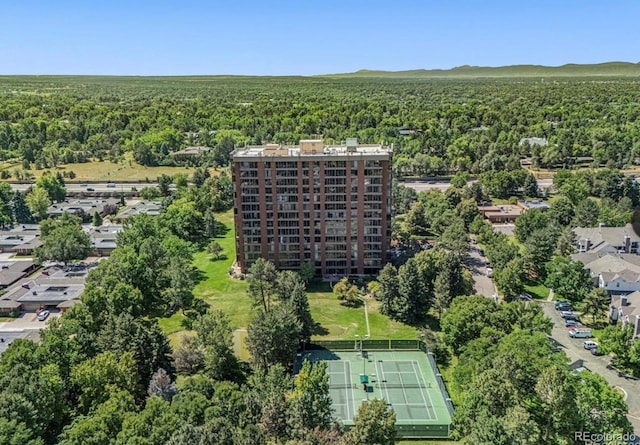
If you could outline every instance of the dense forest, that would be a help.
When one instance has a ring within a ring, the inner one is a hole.
[[[356,136],[361,143],[394,143],[396,172],[400,175],[427,175],[466,171],[473,173],[504,169],[518,169],[524,157],[536,168],[569,166],[579,158],[586,158],[592,166],[624,167],[632,165],[638,158],[640,138],[636,123],[640,114],[640,82],[635,77],[533,78],[439,79],[435,78],[315,77],[168,77],[32,77],[0,77],[0,159],[21,159],[24,167],[51,168],[61,164],[100,159],[121,160],[127,152],[142,165],[172,165],[178,162],[170,153],[191,145],[209,146],[214,149],[202,162],[226,166],[230,152],[235,145],[267,143],[296,143],[299,139],[321,136],[329,143]],[[544,143],[535,142],[526,138],[541,138]]]

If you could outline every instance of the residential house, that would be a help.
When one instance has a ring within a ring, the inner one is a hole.
[[[491,204],[478,207],[481,215],[486,219],[493,224],[504,223],[514,223],[517,218],[525,212],[533,208],[537,208],[543,210],[548,210],[550,207],[548,203],[544,201],[534,200],[536,201],[519,201],[515,204],[495,205]]]
[[[584,252],[571,255],[572,260],[582,262],[584,266],[590,273],[593,280],[593,284],[606,290],[611,295],[620,295],[628,294],[635,291],[640,291],[640,256],[633,253],[614,253],[605,251],[601,253],[593,252]]]
[[[198,159],[205,154],[211,151],[212,149],[211,147],[201,146],[191,146],[193,147],[188,147],[184,149],[171,153],[171,156],[178,161],[194,159]]]
[[[32,255],[35,248],[39,247],[42,244],[39,238],[40,234],[39,225],[35,224],[23,224],[12,227],[11,229],[0,231],[0,253],[14,253],[20,255]]]
[[[109,256],[117,246],[116,241],[118,233],[123,230],[123,225],[104,225],[100,227],[91,227],[88,231],[91,240],[91,244],[93,249],[93,253],[98,256]]]
[[[603,253],[624,253],[639,254],[638,248],[640,245],[640,236],[637,236],[630,223],[623,227],[608,227],[601,225],[595,228],[575,228],[574,233],[577,239],[577,249],[579,253],[588,252]]]
[[[76,215],[80,215],[84,217],[90,217],[94,214],[97,213],[103,216],[117,208],[120,202],[120,200],[116,198],[108,198],[104,199],[96,198],[81,198],[77,199],[69,199],[62,202],[53,204],[48,208],[47,213],[48,216],[54,218],[59,216],[66,212]]]
[[[140,214],[146,214],[152,216],[157,216],[161,213],[162,209],[162,203],[159,201],[138,201],[131,204],[126,207],[118,214],[111,219],[116,222],[120,223],[133,216]]]
[[[18,260],[10,259],[12,260],[4,260],[0,261],[0,289],[5,289],[30,273],[37,269],[38,266],[31,260],[24,259]]]
[[[621,323],[622,325],[631,324],[633,327],[634,337],[640,337],[640,291],[636,291],[626,295],[616,296],[612,298],[609,315],[611,323]]]

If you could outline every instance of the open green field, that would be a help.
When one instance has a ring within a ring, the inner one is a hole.
[[[150,181],[155,182],[158,176],[165,174],[171,176],[180,173],[186,174],[190,177],[193,173],[194,167],[178,167],[160,166],[152,167],[140,165],[131,159],[125,158],[125,160],[116,163],[109,161],[93,161],[84,163],[80,163],[61,165],[55,168],[49,170],[62,173],[66,171],[73,171],[76,176],[73,181],[94,181],[98,182],[117,181],[135,181],[139,182]],[[22,170],[21,164],[14,162],[6,162],[0,165],[0,170],[6,170],[11,171]],[[48,169],[39,169],[41,170],[29,169],[28,172],[33,175],[35,179],[39,178]],[[216,170],[211,168],[209,172],[213,174]],[[13,176],[9,181],[16,180]]]
[[[549,295],[550,289],[543,284],[537,283],[539,284],[525,284],[524,286],[525,292],[529,293],[533,297],[536,299],[545,300],[547,299]]]
[[[202,280],[195,287],[194,294],[208,303],[214,308],[224,311],[230,318],[233,326],[239,330],[247,327],[253,315],[253,311],[250,298],[246,294],[247,282],[231,278],[228,272],[235,259],[235,234],[233,224],[233,212],[229,211],[216,216],[217,221],[224,225],[227,230],[223,237],[217,239],[224,250],[225,258],[214,261],[203,251],[196,253],[193,264],[202,272]],[[353,339],[355,334],[365,335],[367,333],[366,320],[363,307],[351,308],[343,306],[331,290],[328,283],[313,283],[308,293],[311,312],[317,326],[314,339]],[[367,303],[371,338],[416,339],[419,332],[414,328],[394,321],[378,313],[378,302],[369,299]],[[161,319],[160,324],[164,332],[169,334],[172,343],[182,335],[183,329],[181,322],[184,317],[181,313],[176,313],[172,317]],[[242,335],[240,330],[237,335]]]

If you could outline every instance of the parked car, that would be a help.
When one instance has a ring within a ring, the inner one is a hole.
[[[600,350],[600,348],[599,347],[595,347],[595,348],[590,349],[591,354],[596,356],[600,356],[605,354]]]
[[[583,348],[588,350],[593,349],[598,347],[598,343],[594,341],[588,340],[587,340],[583,342]]]
[[[559,300],[555,302],[555,309],[558,310],[560,306],[569,305],[570,307],[571,303],[570,302],[562,300]]]
[[[493,271],[493,269],[489,267],[487,267],[486,270],[486,276],[488,277],[492,277]]]
[[[572,338],[590,338],[591,336],[591,329],[587,328],[575,327],[569,330],[569,336]]]
[[[573,309],[572,305],[568,303],[564,303],[556,306],[556,310],[561,311],[572,311]]]
[[[575,317],[575,314],[571,311],[562,311],[561,310],[560,315],[563,319],[567,319],[569,317]]]
[[[582,325],[580,321],[578,320],[573,320],[569,319],[565,321],[565,327],[581,327]]]
[[[50,313],[48,310],[44,310],[37,315],[37,319],[40,321],[44,321],[49,317]]]
[[[523,294],[517,295],[518,296],[514,297],[514,301],[525,301],[525,302],[534,300],[533,299],[533,298],[530,294],[526,293],[521,293]]]

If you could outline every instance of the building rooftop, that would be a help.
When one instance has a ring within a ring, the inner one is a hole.
[[[58,304],[65,301],[79,298],[84,288],[84,284],[63,284],[65,285],[44,283],[40,284],[35,281],[30,281],[13,290],[13,292],[7,294],[4,298],[22,303],[35,303]]]
[[[550,209],[550,205],[547,202],[538,200],[533,200],[531,201],[519,201],[519,204],[523,207],[528,210],[533,208],[537,208],[542,210],[546,210]]]
[[[534,137],[530,137],[526,138],[522,138],[519,142],[519,146],[521,146],[527,143],[531,146],[544,146],[548,145],[548,141],[546,138]]]
[[[120,200],[115,198],[101,199],[95,199],[83,198],[81,199],[76,199],[66,200],[60,203],[52,204],[47,210],[47,214],[51,216],[57,216],[62,215],[65,211],[74,214],[81,211],[88,215],[92,215],[97,212],[97,213],[102,214],[106,205],[118,206]]]
[[[640,256],[635,254],[625,254],[615,253],[599,254],[592,252],[584,252],[571,255],[572,261],[581,261],[584,265],[585,269],[588,269],[593,277],[599,276],[601,274],[613,274],[606,277],[609,277],[618,274],[623,274],[627,271],[640,275]]]
[[[28,273],[34,268],[34,260],[24,260],[10,260],[0,261],[0,288],[9,286]]]
[[[323,140],[301,140],[299,145],[290,145],[272,144],[248,146],[235,149],[232,153],[232,158],[245,158],[274,156],[275,157],[318,156],[361,155],[389,155],[392,151],[392,147],[376,144],[358,144],[357,139],[348,139],[345,144],[339,145],[324,145]]]
[[[522,208],[516,205],[501,205],[497,206],[493,205],[489,205],[485,206],[479,206],[478,208],[481,213],[486,217],[493,216],[516,217],[522,214],[523,210]]]
[[[160,214],[162,209],[162,203],[158,201],[140,201],[132,205],[129,205],[112,219],[119,221],[129,218],[135,215],[144,213],[152,216],[156,216]]]
[[[589,240],[589,251],[597,251],[601,249],[616,246],[622,246],[625,242],[625,237],[628,237],[631,243],[636,243],[640,242],[640,236],[637,235],[630,224],[623,227],[607,227],[605,226],[593,228],[576,228],[573,230],[578,241],[584,241]]]

